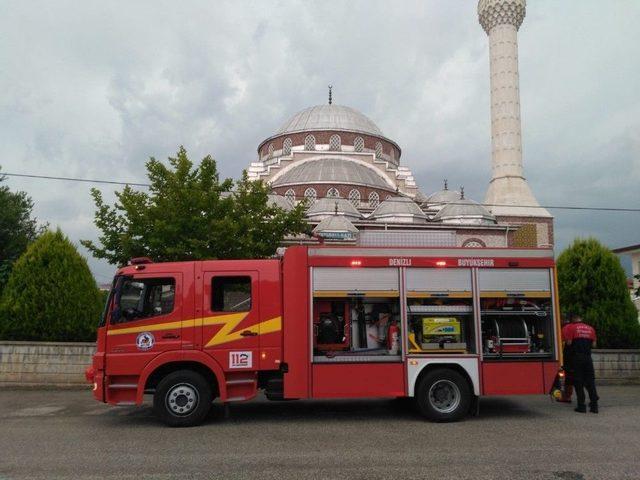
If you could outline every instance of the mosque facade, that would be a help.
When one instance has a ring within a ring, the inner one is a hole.
[[[249,179],[266,181],[272,191],[270,201],[286,210],[303,201],[313,234],[287,238],[284,244],[329,242],[376,246],[382,245],[484,247],[553,247],[553,217],[538,203],[525,179],[522,159],[517,52],[517,32],[525,16],[526,0],[480,0],[478,7],[479,21],[489,38],[490,50],[492,142],[491,178],[483,204],[465,197],[464,192],[450,189],[445,181],[440,191],[425,194],[418,186],[411,170],[401,163],[402,150],[399,144],[385,135],[375,123],[362,113],[350,107],[333,104],[330,91],[328,104],[309,107],[295,114],[278,130],[260,143],[257,150],[258,158],[248,169]]]

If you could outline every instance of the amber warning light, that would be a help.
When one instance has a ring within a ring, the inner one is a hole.
[[[355,260],[351,260],[350,265],[353,267],[358,267],[362,265],[362,261],[361,260],[353,259]]]

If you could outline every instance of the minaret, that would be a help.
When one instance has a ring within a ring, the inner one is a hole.
[[[490,51],[491,122],[492,144],[492,177],[485,198],[485,205],[511,205],[515,207],[488,206],[493,214],[499,217],[527,217],[550,218],[549,212],[542,207],[532,208],[539,205],[524,177],[522,155],[521,121],[520,116],[517,32],[524,19],[526,10],[526,0],[479,0],[478,7],[479,22],[489,37]]]

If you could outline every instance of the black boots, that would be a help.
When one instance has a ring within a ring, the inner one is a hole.
[[[587,410],[585,405],[578,405],[574,410],[575,412],[582,413],[586,413]],[[589,411],[592,413],[597,414],[598,412],[598,405],[596,404],[591,403],[589,406]]]

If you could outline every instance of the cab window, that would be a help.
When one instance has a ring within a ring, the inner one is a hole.
[[[139,279],[128,279],[124,281],[120,292],[119,305],[119,310],[120,314],[111,321],[114,323],[121,323],[168,314],[173,311],[175,295],[175,280],[172,278],[148,278]]]
[[[245,312],[251,310],[251,277],[247,276],[221,276],[212,278],[212,304],[211,308],[213,312]]]

